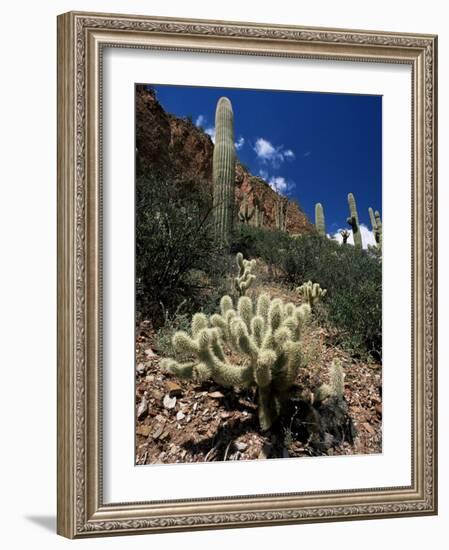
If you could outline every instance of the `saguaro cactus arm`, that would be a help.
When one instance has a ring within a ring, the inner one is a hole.
[[[223,97],[218,100],[216,111],[215,124],[216,132],[213,159],[213,193],[214,223],[215,235],[218,242],[225,246],[229,244],[233,223],[234,197],[235,165],[235,152],[232,105],[228,98]]]

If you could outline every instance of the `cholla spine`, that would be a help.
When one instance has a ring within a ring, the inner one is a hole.
[[[234,280],[234,284],[239,296],[244,296],[247,290],[252,284],[256,277],[252,272],[256,264],[256,260],[247,260],[243,258],[243,254],[239,252],[236,256],[236,261],[239,271],[238,275]]]
[[[377,248],[382,251],[382,224],[380,214],[377,210],[374,214],[372,207],[369,208],[369,213],[373,232],[376,243]]]
[[[344,382],[345,374],[340,359],[334,359],[331,364],[329,371],[329,384],[323,384],[316,389],[314,396],[314,401],[321,402],[330,397],[334,397],[341,401],[344,397]]]
[[[323,207],[321,203],[317,203],[315,206],[315,226],[319,234],[324,237],[326,235],[325,220]]]
[[[303,299],[311,308],[323,298],[327,293],[327,289],[322,289],[319,283],[314,283],[311,280],[296,288],[296,292],[297,292],[301,295]]]
[[[216,239],[221,245],[225,246],[229,245],[233,225],[235,166],[235,159],[236,161],[234,138],[233,117],[232,104],[228,98],[223,97],[218,100],[216,111],[215,124],[216,131],[213,158],[213,191],[214,225]]]
[[[201,313],[194,314],[191,325],[191,334],[181,331],[174,334],[172,341],[175,352],[190,359],[184,362],[179,362],[173,359],[163,359],[161,367],[182,378],[193,379],[199,382],[210,379],[224,386],[257,387],[259,421],[262,429],[267,430],[279,416],[300,368],[303,364],[300,340],[302,330],[309,317],[311,309],[307,303],[297,307],[293,302],[285,304],[278,298],[272,299],[266,294],[261,294],[255,302],[245,295],[239,298],[235,310],[232,298],[226,295],[222,297],[220,304],[220,312],[209,317]],[[242,365],[231,363],[225,355],[225,348],[242,353],[247,358]]]
[[[362,248],[363,246],[361,234],[360,230],[358,214],[355,199],[353,194],[349,192],[348,196],[348,200],[350,212],[350,217],[347,218],[347,223],[351,226],[353,235],[354,242],[354,246],[358,248]]]

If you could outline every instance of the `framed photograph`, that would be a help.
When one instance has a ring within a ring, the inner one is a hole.
[[[437,514],[436,362],[437,308],[436,162],[437,148],[437,36],[430,35],[71,12],[58,16],[58,533],[71,538],[95,536]]]

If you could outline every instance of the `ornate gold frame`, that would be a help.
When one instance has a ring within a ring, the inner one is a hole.
[[[58,522],[58,533],[71,538],[105,535],[236,527],[437,514],[436,366],[437,339],[436,126],[437,86],[437,36],[243,23],[71,12],[58,17]],[[412,244],[413,310],[412,467],[413,477],[411,486],[302,494],[217,498],[199,500],[144,503],[103,504],[102,497],[101,381],[102,356],[101,351],[101,69],[102,49],[105,45],[116,47],[147,48],[273,56],[305,57],[337,60],[370,61],[408,64],[412,67],[413,181],[412,213],[414,224]]]

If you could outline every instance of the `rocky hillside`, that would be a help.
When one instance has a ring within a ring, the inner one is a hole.
[[[151,174],[160,175],[196,185],[205,186],[211,192],[212,182],[212,163],[214,146],[210,136],[187,119],[178,118],[166,112],[157,100],[153,91],[139,85],[136,90],[136,176],[143,176]],[[244,196],[248,196],[248,202],[251,207],[255,199],[258,199],[264,218],[264,227],[275,228],[275,208],[281,197],[261,178],[253,175],[241,164],[237,162],[235,184],[236,211],[238,211]],[[296,202],[285,199],[287,220],[285,229],[292,234],[313,232],[314,228]]]

